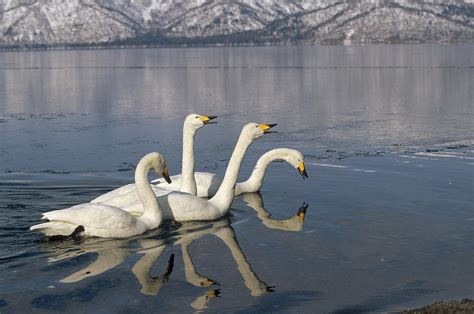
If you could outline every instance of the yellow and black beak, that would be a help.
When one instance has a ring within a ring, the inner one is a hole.
[[[259,127],[264,133],[264,134],[273,133],[278,133],[275,131],[268,131],[272,128],[277,125],[276,123],[274,124],[260,124]]]
[[[165,177],[166,182],[169,184],[173,183],[172,182],[169,175],[168,170],[166,167],[161,173],[163,177],[164,179]]]
[[[303,202],[302,206],[298,209],[298,213],[297,214],[298,219],[302,224],[304,221],[306,213],[306,209],[307,209],[309,205],[307,203]]]
[[[304,178],[308,178],[308,175],[305,169],[305,166],[303,161],[298,165],[297,169],[303,178],[304,180]]]
[[[218,123],[215,121],[210,121],[216,118],[218,117],[216,116],[201,116],[199,117],[201,121],[205,124],[209,124]]]

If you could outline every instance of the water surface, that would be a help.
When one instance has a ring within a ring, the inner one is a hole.
[[[281,311],[285,312],[394,311],[447,299],[473,298],[474,255],[473,164],[473,87],[474,45],[439,46],[411,46],[288,47],[216,48],[25,52],[0,53],[0,286],[0,312],[63,311],[85,312],[218,311]],[[39,221],[42,212],[84,202],[133,180],[133,167],[146,152],[158,151],[166,156],[171,174],[180,173],[182,119],[190,112],[219,116],[219,124],[203,127],[196,138],[196,170],[223,173],[240,129],[247,122],[278,123],[278,133],[266,135],[251,146],[243,163],[240,178],[246,179],[259,156],[271,148],[288,147],[304,152],[309,179],[302,180],[295,169],[279,162],[270,166],[261,193],[236,197],[229,216],[214,222],[177,224],[169,222],[152,232],[129,239],[49,242],[27,228]],[[292,218],[303,202],[310,203],[304,224],[274,222]],[[201,287],[206,277],[219,282],[220,286]],[[163,276],[174,253],[174,267],[167,279]]]

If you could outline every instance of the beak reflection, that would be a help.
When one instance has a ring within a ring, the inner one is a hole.
[[[302,224],[304,221],[306,213],[306,209],[307,209],[309,205],[307,203],[303,202],[302,206],[299,209],[297,215],[298,219]]]

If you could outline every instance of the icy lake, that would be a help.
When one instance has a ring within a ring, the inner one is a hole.
[[[474,45],[383,45],[375,46],[337,46],[146,49],[0,52],[0,313],[50,312],[107,313],[189,312],[205,310],[216,312],[341,312],[396,311],[450,299],[474,298]],[[181,172],[182,121],[187,113],[218,115],[218,123],[204,127],[197,134],[195,148],[196,170],[223,174],[241,128],[246,122],[277,123],[276,134],[267,134],[251,146],[241,167],[239,182],[247,179],[260,155],[273,148],[288,147],[303,152],[309,179],[303,180],[296,170],[285,163],[273,163],[268,170],[261,192],[235,197],[229,216],[221,220],[202,223],[166,223],[160,228],[140,236],[121,240],[92,239],[49,242],[28,227],[39,222],[42,212],[86,202],[107,191],[133,181],[134,166],[145,153],[157,150],[166,157],[171,175]],[[309,204],[303,224],[293,218],[304,201]],[[220,283],[208,287],[208,278]],[[174,253],[174,264],[168,262]]]

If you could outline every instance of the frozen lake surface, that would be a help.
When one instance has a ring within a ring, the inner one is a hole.
[[[474,298],[474,182],[473,102],[474,45],[424,46],[381,46],[207,48],[79,51],[3,52],[0,56],[0,312],[174,312],[205,310],[216,312],[340,312],[395,311],[449,299]],[[208,223],[168,223],[144,235],[122,240],[93,239],[48,242],[38,233],[28,231],[30,225],[38,223],[42,212],[88,201],[105,192],[132,181],[134,166],[146,152],[159,151],[167,158],[171,175],[180,173],[182,122],[185,115],[192,112],[219,116],[217,124],[203,127],[196,136],[196,170],[223,174],[241,127],[247,122],[278,123],[277,134],[266,135],[251,146],[242,165],[239,182],[247,178],[259,156],[271,148],[286,147],[300,150],[304,155],[309,178],[303,181],[296,170],[284,163],[271,164],[260,194],[249,194],[235,198],[229,217]],[[274,221],[292,218],[304,201],[309,204],[304,224]],[[174,253],[174,266],[169,276],[162,276],[169,268],[170,255]],[[208,277],[221,285],[200,286]]]

